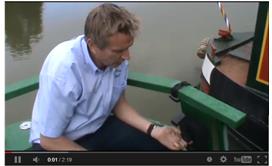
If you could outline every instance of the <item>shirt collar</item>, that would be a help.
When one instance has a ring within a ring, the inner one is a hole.
[[[86,64],[90,66],[93,70],[95,72],[101,71],[100,70],[95,64],[92,59],[90,54],[88,50],[87,44],[85,40],[85,38],[83,35],[81,42],[81,46],[83,53],[84,59]]]
[[[92,58],[91,57],[90,52],[88,50],[87,44],[85,39],[84,34],[81,40],[81,47],[82,49],[85,62],[85,63],[91,67],[95,73],[103,72],[112,71],[110,70],[115,70],[114,68],[110,67],[108,67],[103,71],[97,67],[95,63],[94,63]],[[121,65],[120,65],[117,67],[119,71],[121,69]]]

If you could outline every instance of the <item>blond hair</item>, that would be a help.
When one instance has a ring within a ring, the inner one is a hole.
[[[134,14],[131,13],[124,8],[118,6],[114,4],[102,4],[91,11],[87,17],[85,24],[85,28],[84,31],[85,37],[90,38],[91,38],[94,43],[100,48],[102,49],[106,47],[107,47],[108,43],[107,39],[114,34],[119,32],[120,33],[124,33],[133,37],[135,37],[139,29],[139,21]]]

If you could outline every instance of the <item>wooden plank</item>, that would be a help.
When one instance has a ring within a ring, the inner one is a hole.
[[[193,116],[198,116],[198,113],[202,113],[202,114],[211,118],[217,119],[219,121],[233,128],[236,128],[244,122],[246,115],[246,114],[227,104],[220,101],[215,98],[204,93],[190,86],[189,86],[182,88],[179,92],[179,96],[181,100],[181,104],[184,102],[191,106],[194,109],[186,110],[182,110],[187,114]]]
[[[33,77],[23,80],[20,81],[15,83],[8,86],[6,86],[5,93],[5,101],[9,100],[15,97],[28,93],[37,89],[38,89],[38,84],[39,86],[38,80],[38,76],[33,76]]]

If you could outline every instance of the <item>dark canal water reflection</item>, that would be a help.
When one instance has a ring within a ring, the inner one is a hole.
[[[26,3],[12,3],[5,3],[5,27],[6,39],[6,43],[9,47],[11,54],[14,58],[14,60],[20,60],[27,57],[31,52],[32,48],[31,47],[31,43],[39,42],[42,37],[41,35],[42,31],[42,3]]]

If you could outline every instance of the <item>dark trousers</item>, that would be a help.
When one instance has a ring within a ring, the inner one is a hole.
[[[92,134],[89,134],[83,137],[76,140],[75,142],[79,144],[87,149],[91,151],[167,151],[167,148],[162,145],[156,140],[144,133],[128,125],[120,120],[114,116],[110,116],[102,126],[102,127]],[[36,151],[40,151],[45,150],[38,144],[33,144],[32,150]]]

